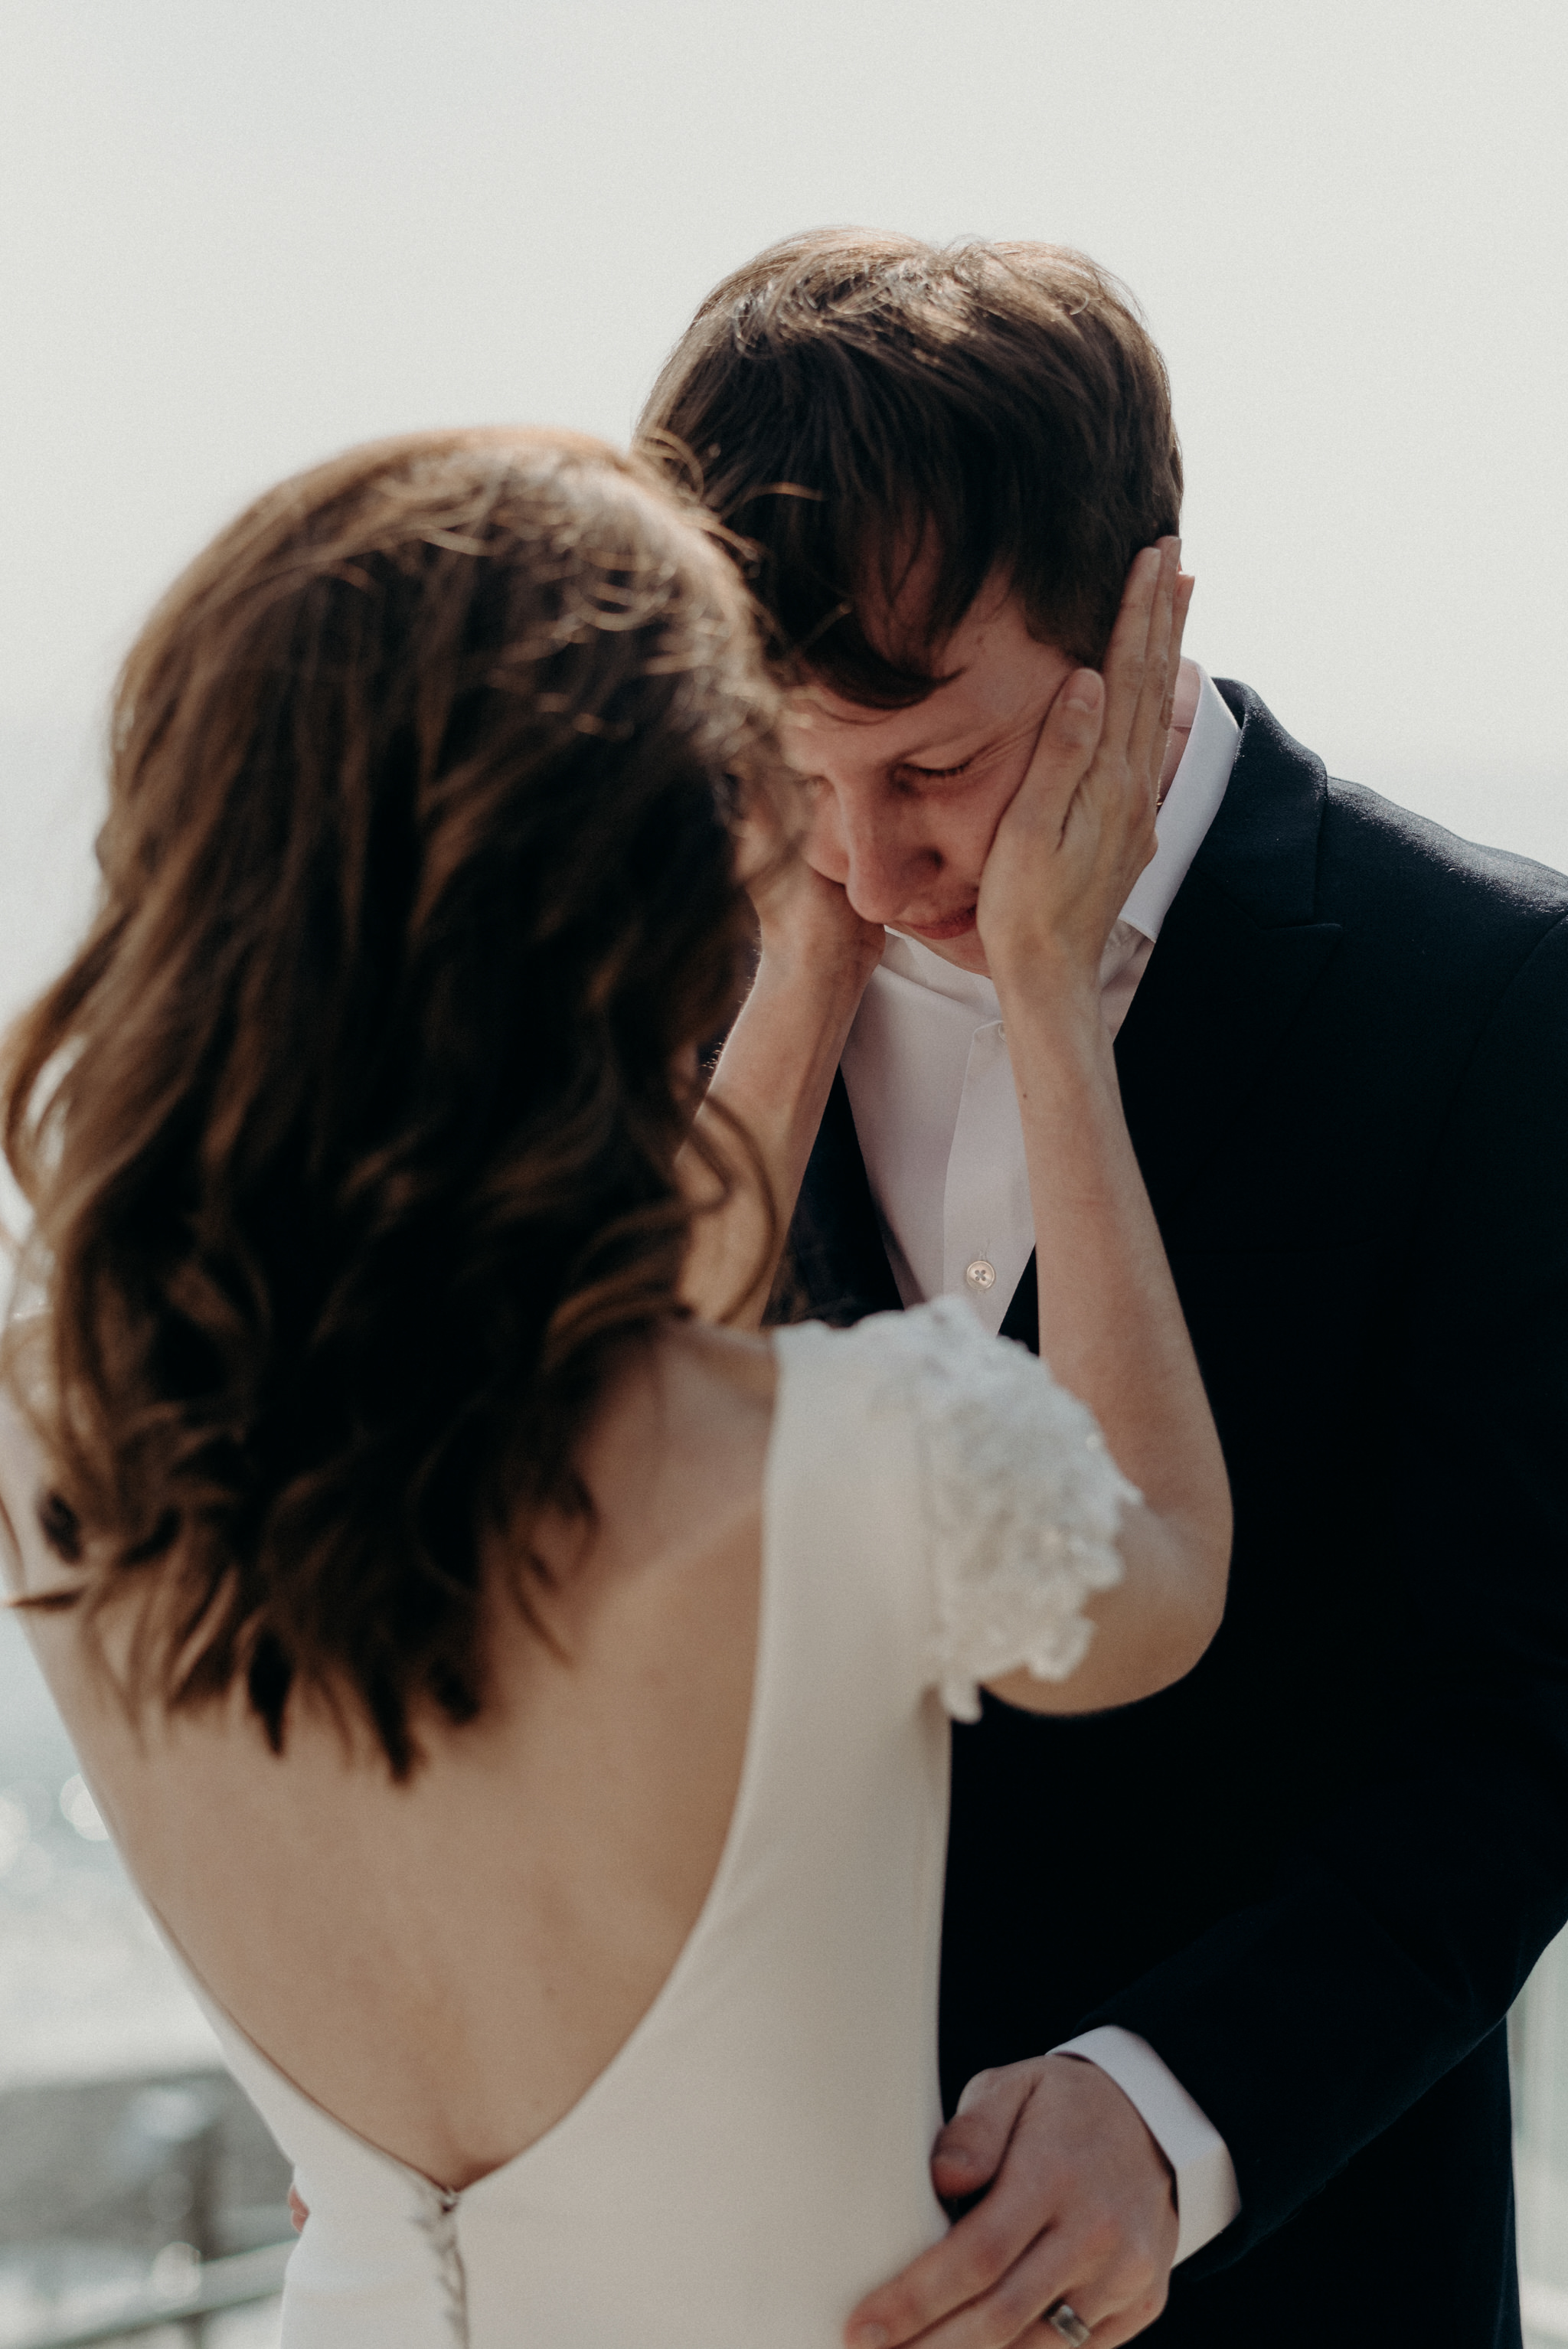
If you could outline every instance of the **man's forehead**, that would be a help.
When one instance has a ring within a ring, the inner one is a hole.
[[[790,715],[795,723],[825,735],[855,736],[877,744],[892,743],[908,750],[940,743],[1006,718],[1016,701],[1037,689],[1043,670],[1059,665],[1061,656],[1032,636],[1020,602],[1006,591],[980,597],[936,655],[939,679],[921,700],[892,709],[851,701],[823,679],[809,677],[790,697]]]
[[[825,686],[809,683],[790,697],[786,722],[805,747],[814,743],[856,750],[879,761],[925,756],[985,727],[994,715],[991,704],[965,691],[970,681],[967,674],[950,676],[920,702],[891,710],[850,702]]]

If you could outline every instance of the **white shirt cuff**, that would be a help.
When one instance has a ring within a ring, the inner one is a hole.
[[[1117,2025],[1099,2026],[1048,2052],[1088,2059],[1107,2074],[1130,2099],[1174,2170],[1179,2226],[1175,2261],[1179,2264],[1216,2237],[1240,2213],[1241,2202],[1233,2163],[1223,2139],[1146,2040]]]

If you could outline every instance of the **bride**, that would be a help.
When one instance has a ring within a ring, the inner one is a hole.
[[[925,2168],[938,2114],[934,2033],[950,1715],[972,1714],[979,1688],[1042,1713],[1132,1701],[1191,1668],[1222,1609],[1230,1516],[1216,1439],[1119,1109],[1095,981],[1105,933],[1147,854],[1184,591],[1169,547],[1137,564],[1103,679],[1080,671],[1050,712],[979,903],[1024,1111],[1048,1370],[945,1300],[835,1333],[815,1324],[754,1335],[799,1171],[744,1132],[726,1064],[703,1095],[699,1050],[730,1021],[749,948],[744,866],[766,916],[795,886],[779,715],[728,554],[638,464],[579,437],[503,430],[417,436],[354,451],[263,497],[175,585],[130,654],[118,691],[101,907],[82,949],[8,1041],[5,1146],[35,1215],[6,1345],[0,1497],[9,1583],[114,1838],[242,2081],[293,2162],[308,2216],[284,2291],[287,2349],[830,2349],[863,2295],[944,2230]],[[729,1064],[755,1071],[769,1009],[755,989]]]

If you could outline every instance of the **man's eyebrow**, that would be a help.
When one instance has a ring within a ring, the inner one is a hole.
[[[979,713],[969,723],[960,723],[921,739],[889,763],[897,764],[917,764],[926,760],[942,768],[971,763],[990,747],[1016,730],[1015,725],[990,713]],[[936,755],[967,741],[973,741],[975,747],[964,750],[960,757]]]
[[[873,725],[881,722],[896,711],[869,704],[846,702],[844,706],[855,714],[845,718],[828,709],[819,700],[816,705],[822,714],[836,723],[850,725]],[[906,706],[923,709],[942,691],[969,673],[966,665],[948,673],[933,684],[931,690],[917,702]],[[807,701],[815,701],[817,689],[813,683],[797,689]]]
[[[890,769],[902,767],[939,775],[957,773],[985,759],[990,752],[1032,730],[1037,733],[1040,721],[1032,718],[1006,719],[993,713],[981,712],[968,725],[955,725],[950,730],[924,738],[918,748],[912,748],[886,762]],[[932,754],[944,745],[957,746],[978,734],[979,739],[959,757],[936,758]]]

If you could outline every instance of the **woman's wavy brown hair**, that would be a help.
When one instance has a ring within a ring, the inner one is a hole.
[[[692,1123],[691,1051],[731,1010],[746,926],[731,834],[738,797],[773,771],[775,716],[743,591],[707,525],[637,462],[577,436],[499,431],[415,436],[356,450],[283,484],[233,523],[171,589],[126,661],[114,707],[101,910],[72,965],[11,1033],[1,1079],[5,1153],[36,1216],[24,1268],[48,1309],[11,1330],[9,1372],[43,1434],[59,1489],[40,1509],[55,1547],[82,1560],[87,1614],[140,1588],[132,1693],[178,1709],[220,1696],[239,1680],[280,1751],[290,1690],[305,1684],[363,1708],[397,1776],[418,1760],[420,1713],[466,1722],[484,1702],[481,1553],[545,1506],[589,1516],[573,1454],[614,1351],[672,1316],[692,1218],[674,1166]]]

